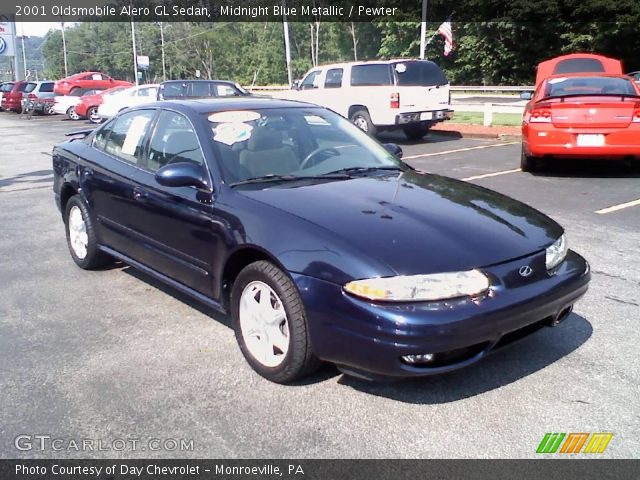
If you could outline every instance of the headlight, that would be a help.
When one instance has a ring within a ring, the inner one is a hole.
[[[344,286],[344,290],[356,296],[371,300],[400,302],[419,301],[433,301],[481,294],[489,288],[489,280],[484,274],[477,270],[462,272],[453,272],[423,275],[403,276],[357,280],[350,282]]]
[[[558,265],[565,259],[568,249],[566,238],[565,234],[563,234],[559,239],[546,249],[546,266],[547,270],[551,270]]]

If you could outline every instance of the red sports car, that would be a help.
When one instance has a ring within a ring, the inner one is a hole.
[[[100,123],[101,119],[97,114],[98,106],[102,104],[105,96],[108,96],[119,92],[129,87],[126,86],[118,86],[90,95],[81,96],[80,102],[76,105],[74,109],[77,115],[82,118],[87,118],[94,123]]]
[[[132,83],[120,80],[116,80],[100,72],[82,72],[71,76],[70,76],[56,82],[54,88],[54,93],[57,95],[67,95],[75,89],[88,89],[103,90],[118,86],[132,86]]]
[[[532,171],[536,169],[538,159],[542,157],[640,159],[640,86],[626,75],[576,73],[548,77],[540,83],[526,107],[523,115],[521,167],[523,171]]]

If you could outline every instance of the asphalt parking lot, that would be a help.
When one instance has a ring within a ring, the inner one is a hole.
[[[603,457],[640,457],[640,356],[638,328],[640,314],[640,205],[624,206],[640,198],[640,170],[605,162],[563,162],[534,175],[519,171],[520,144],[516,141],[480,140],[427,136],[424,141],[408,144],[401,135],[381,135],[381,141],[400,141],[407,161],[419,169],[473,182],[525,201],[559,221],[565,227],[571,247],[590,260],[593,276],[590,290],[563,324],[553,329],[545,329],[467,369],[441,376],[393,383],[370,383],[346,377],[329,365],[303,384],[284,386],[272,384],[255,374],[242,358],[227,319],[122,264],[105,271],[85,272],[76,267],[68,254],[62,221],[53,201],[50,151],[53,144],[64,139],[64,133],[86,125],[53,117],[20,118],[15,114],[0,113],[0,437],[1,458],[187,457],[202,458],[513,458],[532,457],[546,432],[610,432],[614,435]],[[33,442],[33,449],[18,451],[13,442],[18,435],[45,435],[63,440],[56,451]],[[148,449],[148,439],[193,440],[191,449]],[[102,440],[105,450],[79,451],[69,447],[69,440]],[[119,450],[117,440],[140,439],[136,449]]]

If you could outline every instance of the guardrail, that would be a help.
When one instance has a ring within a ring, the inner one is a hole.
[[[469,86],[453,85],[449,88],[453,91],[485,92],[512,92],[533,91],[535,87],[533,86]],[[276,85],[272,86],[245,86],[244,88],[251,91],[280,91],[289,90],[290,87],[283,85]]]

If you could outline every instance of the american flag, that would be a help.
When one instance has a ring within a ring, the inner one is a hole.
[[[447,20],[440,25],[437,31],[437,33],[443,36],[445,41],[444,51],[444,55],[448,56],[454,48],[453,35],[452,29],[451,22]]]

